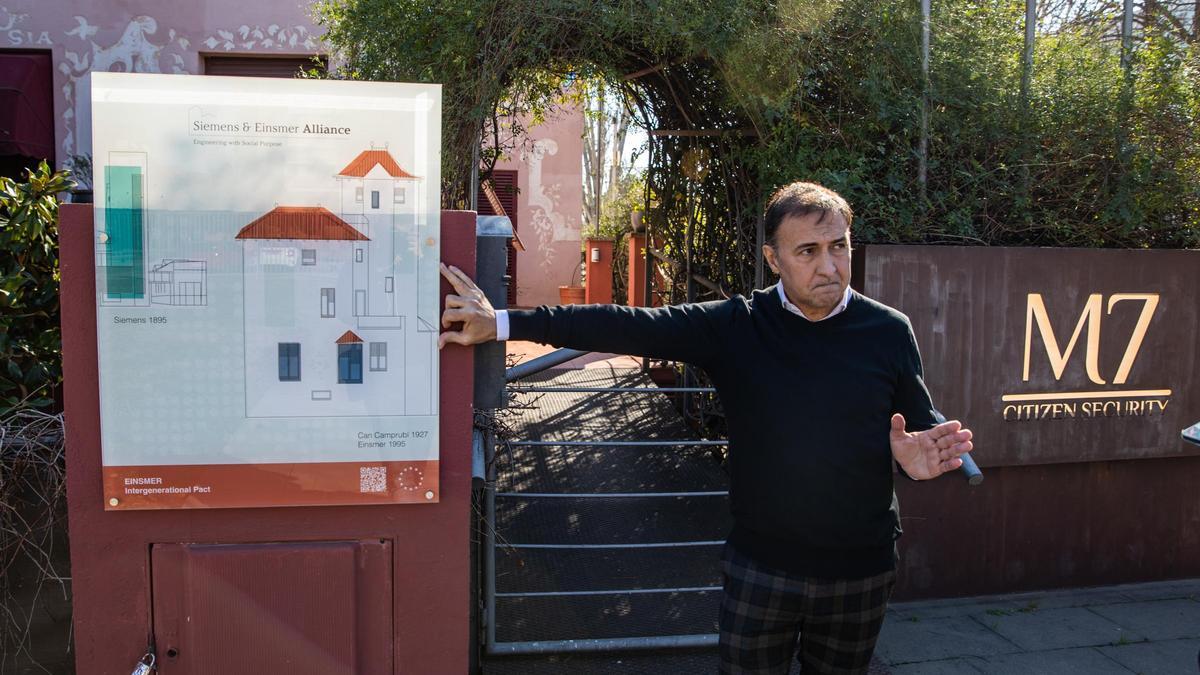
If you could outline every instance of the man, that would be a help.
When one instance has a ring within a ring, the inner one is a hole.
[[[474,344],[489,340],[524,339],[565,347],[685,361],[706,369],[720,395],[729,425],[730,502],[735,524],[723,552],[724,587],[719,624],[722,673],[787,673],[793,652],[808,673],[866,673],[896,574],[895,540],[901,532],[893,482],[893,460],[907,477],[924,481],[961,466],[960,455],[972,449],[971,434],[956,421],[940,423],[922,378],[922,365],[909,320],[902,314],[849,289],[851,208],[838,194],[815,184],[797,182],[776,191],[766,209],[764,257],[781,282],[744,298],[651,309],[607,305],[573,306],[494,312],[481,291],[459,269],[442,268],[457,293],[447,296],[443,327],[462,322],[462,327],[442,333],[440,343]]]

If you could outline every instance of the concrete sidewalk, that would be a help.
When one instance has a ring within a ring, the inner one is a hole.
[[[1200,579],[1085,589],[891,604],[875,656],[886,664],[893,675],[989,674],[1002,675],[1088,675],[1141,673],[1147,675],[1195,675],[1200,672]]]

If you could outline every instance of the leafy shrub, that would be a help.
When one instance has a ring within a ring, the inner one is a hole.
[[[921,68],[920,4],[907,0],[513,0],[446,0],[434,12],[417,0],[320,0],[317,13],[345,64],[341,76],[445,83],[445,194],[462,195],[473,149],[484,139],[484,162],[504,151],[502,142],[482,131],[506,104],[542,113],[578,78],[603,78],[622,90],[640,125],[664,132],[651,136],[646,195],[659,203],[646,214],[668,255],[693,250],[693,269],[738,291],[754,283],[757,215],[774,187],[798,179],[819,181],[845,194],[856,210],[854,237],[862,242],[1114,247],[1200,247],[1200,39],[1156,20],[1139,25],[1127,78],[1111,13],[1049,26],[1038,35],[1027,93],[1022,86],[1024,1],[1018,0],[934,0],[932,13],[930,87],[926,94]],[[927,181],[917,179],[923,104],[927,97],[930,125]],[[704,172],[686,176],[688,158],[703,157]]]
[[[25,183],[0,177],[0,252],[0,333],[0,412],[12,409],[23,401],[31,407],[46,408],[53,406],[55,390],[61,381],[61,341],[59,323],[58,212],[57,194],[72,187],[66,172],[52,172],[44,160],[36,169],[29,171]]]

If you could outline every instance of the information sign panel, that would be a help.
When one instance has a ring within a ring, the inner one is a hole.
[[[437,85],[108,73],[93,73],[90,87],[94,176],[96,291],[105,508],[133,509],[438,502],[438,353],[440,89]]]

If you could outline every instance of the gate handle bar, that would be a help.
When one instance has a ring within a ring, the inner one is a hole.
[[[551,368],[589,353],[588,351],[561,348],[555,351],[509,368],[505,371],[505,381],[510,383]],[[970,486],[977,486],[982,483],[984,478],[982,473],[977,465],[968,453],[961,455],[963,463],[960,469]],[[935,410],[935,415],[939,423],[946,421],[945,417]]]
[[[556,366],[589,353],[588,351],[560,348],[555,351],[514,366],[505,371],[505,381],[510,383]]]

